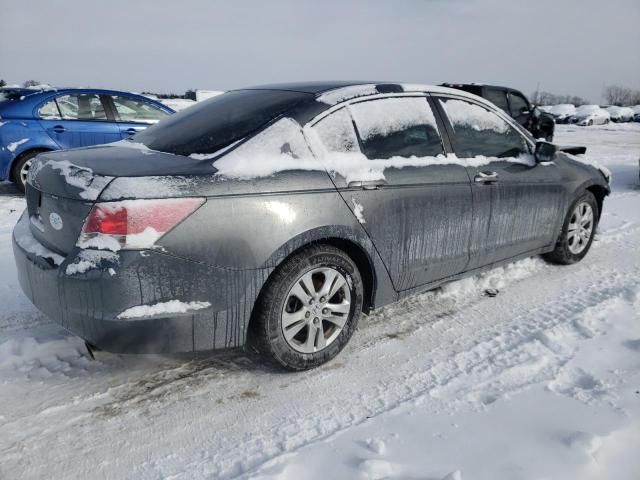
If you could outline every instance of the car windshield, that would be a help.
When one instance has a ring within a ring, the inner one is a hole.
[[[182,155],[213,153],[241,139],[254,132],[274,118],[290,109],[299,102],[312,95],[299,92],[275,90],[238,90],[223,94],[202,102],[181,112],[177,113],[132,137],[132,141],[139,142],[154,150]]]

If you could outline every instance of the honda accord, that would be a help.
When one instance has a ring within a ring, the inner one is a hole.
[[[130,138],[114,144],[40,154],[29,171],[26,188],[27,209],[14,229],[14,251],[22,290],[40,310],[97,349],[120,353],[199,351],[248,346],[276,364],[294,371],[312,368],[330,360],[343,349],[355,331],[361,314],[465,276],[538,253],[554,263],[569,264],[582,260],[590,248],[609,186],[609,172],[589,166],[561,147],[535,140],[516,121],[488,101],[463,91],[424,85],[359,82],[329,82],[273,85],[230,91],[165,119]]]

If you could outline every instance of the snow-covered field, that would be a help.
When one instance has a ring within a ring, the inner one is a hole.
[[[289,375],[268,368],[236,351],[195,359],[185,356],[107,356],[91,362],[81,341],[55,326],[33,308],[19,290],[10,244],[10,231],[24,206],[24,199],[4,193],[0,198],[0,479],[61,479],[84,478],[149,479],[261,478],[266,479],[348,478],[457,479],[639,479],[640,472],[640,188],[638,183],[640,123],[585,128],[558,126],[557,143],[588,145],[588,155],[613,171],[613,195],[607,200],[597,240],[583,263],[568,267],[550,266],[536,257],[408,299],[365,318],[349,346],[335,361],[314,371]],[[500,289],[495,299],[482,295],[486,288]]]

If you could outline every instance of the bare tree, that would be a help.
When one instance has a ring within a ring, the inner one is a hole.
[[[537,91],[532,94],[532,98],[536,99],[535,104],[543,106],[550,105],[555,105],[565,103],[569,103],[573,104],[577,106],[587,104],[588,102],[587,100],[581,97],[573,95],[558,95],[553,93],[542,91]]]
[[[41,82],[36,80],[28,80],[24,82],[23,86],[26,87],[31,87],[41,85]]]
[[[604,97],[608,104],[620,106],[628,106],[635,105],[640,103],[640,91],[616,85],[610,85],[605,88]]]

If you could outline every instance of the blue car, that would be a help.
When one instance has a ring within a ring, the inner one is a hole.
[[[11,180],[23,191],[27,173],[33,158],[41,152],[109,143],[124,139],[173,113],[173,109],[146,97],[126,92],[93,89],[49,88],[44,89],[0,88],[0,180]]]

